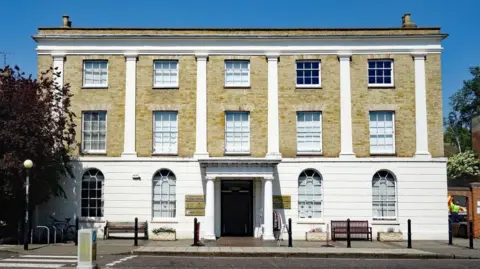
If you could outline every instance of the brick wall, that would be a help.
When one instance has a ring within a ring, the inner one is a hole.
[[[195,150],[195,131],[196,121],[195,117],[196,109],[196,61],[194,56],[139,56],[137,64],[136,115],[136,147],[137,155],[145,157],[152,156],[153,146],[153,111],[178,111],[178,156],[183,157],[192,157]],[[153,88],[153,61],[157,59],[175,59],[179,61],[179,87],[175,89]]]
[[[296,138],[296,111],[322,111],[322,124],[323,156],[328,157],[337,157],[340,151],[340,85],[339,62],[336,56],[324,56],[300,55],[298,56],[281,56],[278,64],[279,84],[279,117],[280,139],[280,151],[283,157],[291,158],[296,156],[297,151]],[[321,89],[314,89],[296,88],[296,67],[295,62],[302,59],[320,59],[321,63]]]
[[[68,55],[65,59],[64,68],[65,75],[64,80],[65,84],[69,83],[71,85],[72,99],[72,111],[76,114],[77,134],[76,138],[77,142],[77,149],[73,155],[78,155],[81,144],[82,118],[82,111],[91,110],[103,110],[107,111],[107,151],[106,155],[114,157],[120,156],[123,150],[124,119],[125,81],[125,60],[124,56],[101,55],[85,56]],[[108,60],[108,88],[82,88],[83,84],[83,59],[95,59]]]
[[[448,194],[451,195],[465,196],[468,197],[468,206],[467,204],[468,212],[468,219],[473,220],[474,232],[474,237],[480,237],[480,215],[477,210],[477,203],[480,202],[480,183],[476,182],[477,183],[471,183],[469,187],[452,187],[448,189]]]
[[[250,111],[250,149],[252,157],[264,157],[267,152],[267,136],[268,132],[267,115],[268,100],[267,97],[268,92],[267,79],[268,74],[266,57],[262,56],[231,56],[227,57],[219,56],[210,56],[207,65],[207,127],[208,135],[207,149],[211,157],[217,157],[224,156],[225,130],[225,111]],[[250,60],[250,76],[251,88],[225,88],[225,74],[224,61],[227,59]]]

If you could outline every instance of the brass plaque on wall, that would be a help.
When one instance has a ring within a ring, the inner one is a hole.
[[[291,196],[273,196],[273,208],[276,209],[291,209]]]
[[[202,195],[186,195],[185,198],[185,216],[204,216],[205,214],[205,205],[204,196]]]
[[[185,216],[204,216],[205,214],[205,210],[203,209],[185,209]]]

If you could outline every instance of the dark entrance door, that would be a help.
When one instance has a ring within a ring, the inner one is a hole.
[[[252,181],[246,180],[237,181],[229,180],[221,180],[221,218],[222,236],[253,236],[253,186]]]

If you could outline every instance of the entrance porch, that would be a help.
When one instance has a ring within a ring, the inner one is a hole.
[[[202,166],[205,182],[205,221],[204,240],[214,240],[223,236],[233,236],[256,237],[265,240],[274,240],[273,229],[273,219],[272,182],[275,178],[276,166],[281,160],[261,158],[237,158],[233,159],[217,158],[199,160]]]

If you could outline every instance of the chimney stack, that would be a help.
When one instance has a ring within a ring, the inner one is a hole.
[[[417,25],[411,21],[411,14],[407,13],[408,14],[404,14],[402,18],[402,28],[417,28]]]
[[[69,28],[70,28],[72,24],[70,20],[69,21],[69,16],[67,15],[63,15],[63,23],[62,27]]]

